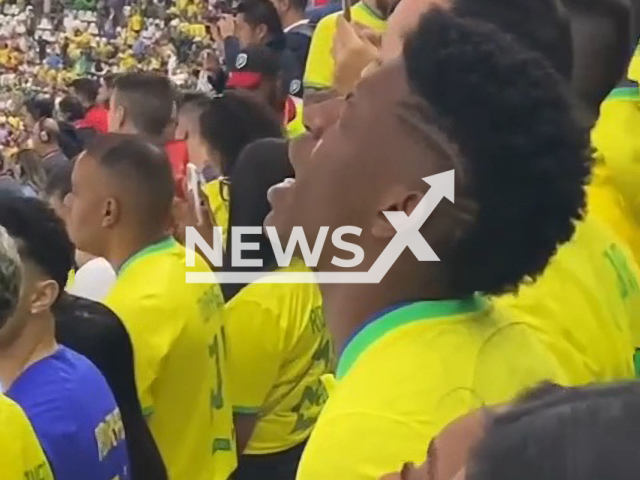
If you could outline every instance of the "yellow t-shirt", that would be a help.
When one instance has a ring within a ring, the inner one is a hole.
[[[303,101],[294,97],[290,97],[294,99],[293,100],[296,109],[295,116],[292,120],[287,123],[285,127],[288,140],[289,139],[293,139],[304,133],[305,133],[306,129],[303,120]]]
[[[474,298],[463,300],[441,301],[424,301],[407,304],[382,315],[369,323],[352,338],[340,356],[336,377],[338,381],[329,398],[304,451],[296,480],[324,480],[335,478],[354,480],[378,480],[383,474],[398,470],[406,461],[423,462],[428,444],[450,421],[481,405],[492,405],[509,401],[526,389],[544,380],[564,381],[562,373],[554,359],[539,343],[527,325],[512,321],[484,299]]]
[[[229,367],[230,389],[235,412],[259,415],[258,421],[245,453],[252,454],[267,454],[283,451],[298,445],[307,439],[318,417],[326,399],[326,392],[320,377],[332,371],[333,361],[332,345],[324,320],[320,293],[316,283],[304,284],[300,283],[284,284],[253,283],[240,291],[227,305],[227,334],[229,350]],[[294,264],[280,271],[301,271],[306,275],[313,275],[304,265]]]
[[[640,265],[640,97],[638,87],[630,82],[628,86],[615,89],[602,105],[598,121],[592,133],[592,141],[599,154],[599,159],[602,166],[601,182],[596,175],[593,183],[597,185],[606,182],[614,192],[617,209],[611,205],[604,207],[594,205],[594,210],[632,249],[636,260]],[[602,202],[600,192],[590,193],[590,201]],[[615,200],[608,200],[610,204]]]
[[[313,35],[308,56],[304,78],[304,87],[318,89],[329,88],[333,85],[334,77],[334,63],[332,54],[333,40],[337,27],[337,16],[342,13],[334,13],[322,19],[318,24]],[[386,27],[386,20],[382,19],[363,2],[359,2],[351,8],[352,20],[370,28],[378,33],[382,33]]]
[[[635,351],[634,335],[640,332],[637,326],[640,319],[640,291],[638,287],[638,270],[626,246],[592,213],[588,213],[585,219],[577,224],[575,236],[560,248],[543,273],[535,282],[522,285],[516,296],[510,295],[496,299],[496,303],[511,309],[513,313],[539,331],[540,337],[565,369],[570,383],[577,385],[595,381],[608,381],[634,377],[633,359]]]
[[[0,477],[4,480],[53,480],[53,476],[47,461],[33,429],[27,418],[18,405],[0,393],[0,452]]]
[[[225,179],[216,179],[204,185],[203,190],[209,201],[209,203],[216,225],[222,228],[223,246],[226,246],[226,242],[229,223],[229,185]]]
[[[207,480],[227,480],[237,463],[232,418],[232,406],[227,393],[226,358],[223,319],[223,300],[218,284],[189,284],[185,282],[186,271],[208,272],[210,267],[196,254],[196,267],[186,267],[186,250],[170,237],[142,250],[130,258],[119,270],[117,280],[104,303],[122,319],[131,337],[135,359],[135,374],[138,393],[152,433],[172,479]]]

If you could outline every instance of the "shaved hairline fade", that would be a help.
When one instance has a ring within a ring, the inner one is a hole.
[[[176,190],[170,162],[164,149],[143,136],[132,134],[111,133],[100,136],[90,144],[83,155],[91,158],[103,169],[110,174],[112,180],[125,195],[136,200],[131,203],[139,210],[136,214],[143,225],[154,227],[161,223],[166,222],[169,217]]]

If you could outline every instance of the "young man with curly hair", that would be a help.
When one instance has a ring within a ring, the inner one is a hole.
[[[272,190],[272,223],[284,237],[290,225],[301,225],[307,238],[315,238],[321,226],[355,225],[363,230],[355,241],[366,253],[357,270],[368,270],[397,232],[384,213],[412,214],[427,190],[423,178],[453,169],[455,173],[455,204],[443,199],[420,231],[439,257],[440,262],[421,262],[406,249],[378,284],[322,285],[326,322],[334,337],[339,357],[336,386],[306,447],[298,473],[298,480],[316,480],[336,477],[363,480],[376,479],[407,461],[423,459],[425,445],[451,420],[479,405],[509,401],[524,388],[546,378],[563,381],[563,373],[526,324],[512,318],[486,301],[485,296],[513,291],[524,278],[540,274],[559,245],[571,237],[585,201],[583,188],[589,173],[588,130],[579,126],[559,78],[540,57],[522,49],[492,26],[460,20],[438,9],[427,14],[405,46],[404,54],[363,79],[348,100],[338,123],[326,129],[310,158],[293,158],[297,179]],[[331,257],[344,255],[326,246],[316,266],[321,271],[346,271],[332,264]]]

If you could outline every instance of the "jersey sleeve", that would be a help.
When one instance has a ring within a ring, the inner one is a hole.
[[[332,53],[333,40],[336,30],[336,15],[331,15],[321,20],[315,30],[310,45],[304,77],[304,88],[318,89],[329,88],[333,85],[334,69],[334,64]]]
[[[405,462],[421,463],[424,459],[429,440],[425,438],[424,433],[399,419],[390,417],[355,411],[356,412],[343,412],[320,420],[313,431],[302,457],[296,478],[298,480],[325,480],[329,478],[343,478],[351,480],[375,480],[386,474],[400,470]]]
[[[24,479],[34,478],[46,480],[53,480],[52,472],[32,427],[26,417],[17,405],[3,397],[0,401],[0,448],[3,453],[0,457],[0,478],[7,479]]]
[[[259,412],[268,394],[276,383],[282,359],[281,346],[281,335],[277,315],[269,306],[268,301],[264,302],[251,298],[245,298],[246,290],[232,299],[226,308],[226,330],[229,359],[230,393],[235,412],[251,414]]]

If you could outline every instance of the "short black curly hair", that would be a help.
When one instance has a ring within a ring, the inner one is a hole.
[[[30,260],[38,266],[41,270],[58,284],[60,292],[64,291],[67,281],[69,272],[74,264],[75,249],[69,238],[63,222],[45,202],[37,198],[5,193],[0,195],[0,223],[17,243],[21,256]]]
[[[454,291],[465,294],[476,292],[499,294],[515,290],[525,276],[534,277],[542,272],[559,245],[570,239],[585,205],[585,186],[589,179],[591,160],[588,128],[578,123],[564,83],[539,55],[522,48],[495,27],[484,23],[458,18],[437,8],[423,17],[417,30],[404,45],[404,60],[411,90],[426,101],[434,117],[427,120],[435,123],[459,150],[468,181],[465,190],[476,205],[475,217],[465,233],[442,258],[446,265]]]
[[[506,33],[510,35],[524,46],[542,55],[560,75],[567,80],[571,78],[573,63],[573,50],[570,19],[567,11],[559,0],[455,0],[452,7],[452,11],[457,17],[486,22],[496,26]]]

